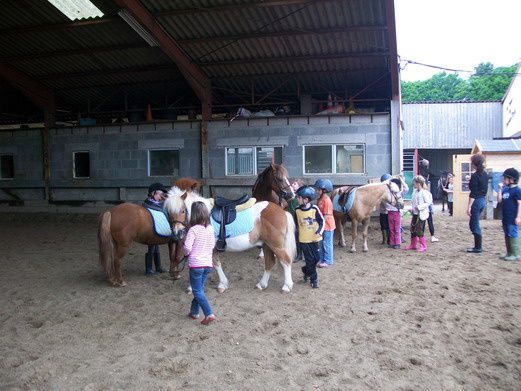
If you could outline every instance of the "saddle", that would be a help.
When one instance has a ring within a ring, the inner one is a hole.
[[[333,209],[338,212],[344,213],[348,221],[350,220],[349,213],[353,205],[356,192],[358,186],[349,186],[347,190],[343,193],[336,195],[333,200]]]
[[[235,221],[238,211],[246,209],[255,203],[255,199],[248,195],[244,195],[237,200],[232,200],[221,197],[216,197],[214,201],[214,208],[212,209],[211,216],[219,225],[219,231],[216,243],[216,249],[219,251],[225,251],[226,247],[226,225],[230,224]]]

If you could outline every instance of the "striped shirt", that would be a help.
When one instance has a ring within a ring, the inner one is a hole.
[[[215,243],[215,236],[212,224],[205,227],[202,225],[196,225],[191,227],[188,231],[183,247],[185,253],[188,257],[188,264],[189,268],[209,268],[213,267],[212,260],[212,256]]]

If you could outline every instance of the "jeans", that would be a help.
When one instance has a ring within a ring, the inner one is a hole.
[[[505,236],[511,238],[517,238],[519,235],[519,231],[518,226],[514,223],[515,224],[510,224],[506,222],[503,222],[502,224]]]
[[[428,220],[427,218],[428,226],[431,237],[435,235],[433,220],[433,214],[431,211],[429,214]]]
[[[201,307],[205,316],[206,317],[213,314],[212,310],[204,292],[205,286],[206,281],[208,276],[212,270],[212,268],[190,268],[189,271],[190,282],[192,291],[194,297],[192,301],[190,313],[191,315],[198,316],[200,307]]]
[[[401,245],[401,216],[399,211],[388,211],[389,233],[389,243],[391,246],[396,245]]]
[[[448,209],[450,217],[451,216],[453,215],[453,201],[447,201]]]
[[[485,197],[477,197],[474,201],[471,207],[471,214],[469,223],[469,227],[473,235],[481,236],[482,234],[480,224],[480,217],[482,212],[485,207]]]
[[[328,265],[332,265],[334,264],[333,255],[333,244],[334,230],[330,231],[323,230],[323,239],[321,243],[321,256],[322,262],[326,263]]]
[[[301,243],[301,247],[305,260],[306,265],[302,269],[305,277],[309,277],[311,283],[317,282],[318,277],[317,274],[316,266],[320,259],[320,246],[318,242],[313,242],[309,243]]]

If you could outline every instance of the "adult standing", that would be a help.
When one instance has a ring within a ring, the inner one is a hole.
[[[486,204],[485,198],[488,188],[488,174],[484,171],[485,167],[485,160],[484,156],[480,154],[476,154],[471,157],[472,168],[476,171],[471,176],[469,186],[470,192],[467,213],[470,218],[469,227],[474,237],[474,247],[466,249],[468,253],[482,253],[482,233],[480,225],[480,216]]]

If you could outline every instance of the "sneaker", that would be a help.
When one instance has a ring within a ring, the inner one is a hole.
[[[315,289],[319,288],[318,281],[314,281],[316,282],[311,282],[311,286],[314,290]]]
[[[201,324],[205,325],[209,325],[212,322],[216,320],[216,316],[212,314],[210,315],[201,321]]]
[[[152,270],[149,270],[145,272],[146,276],[155,276],[157,273],[156,272]]]
[[[393,249],[401,249],[401,246],[399,245],[394,245],[390,247]]]
[[[431,239],[431,243],[439,242],[439,239],[434,236],[432,236]]]
[[[317,267],[322,268],[327,268],[329,265],[328,264],[324,262],[321,262],[317,264]]]
[[[199,315],[194,315],[190,313],[188,315],[189,318],[195,320],[199,319]]]

